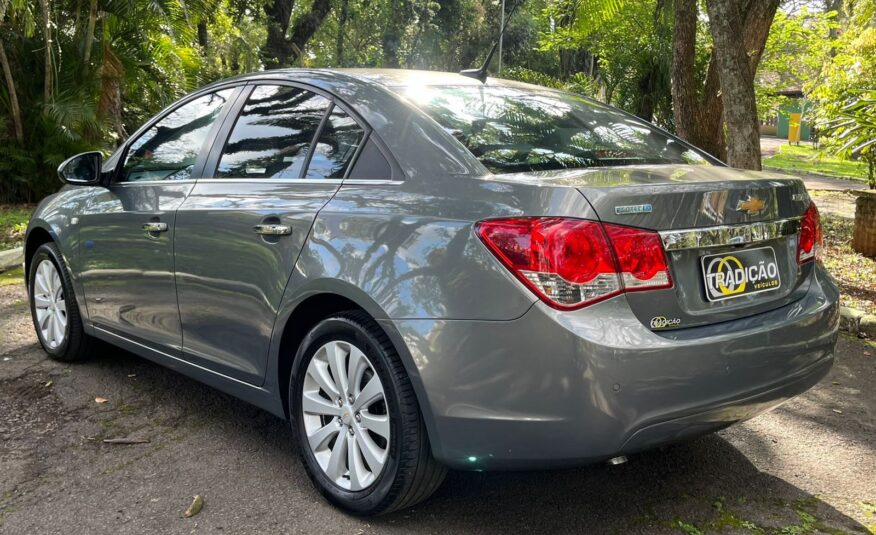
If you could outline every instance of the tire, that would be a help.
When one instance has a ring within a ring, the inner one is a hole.
[[[37,336],[43,348],[50,357],[58,361],[69,362],[81,360],[91,353],[92,338],[85,333],[81,317],[76,300],[70,275],[58,248],[52,241],[40,246],[31,258],[28,279],[29,301],[32,319]],[[62,315],[67,320],[61,323],[53,311],[62,307],[66,310]],[[54,309],[43,308],[49,302],[55,305]],[[55,329],[46,327],[54,321]]]
[[[289,394],[290,419],[305,470],[318,491],[330,502],[349,513],[366,516],[384,514],[413,505],[429,497],[443,482],[447,469],[432,458],[430,444],[412,385],[398,356],[388,338],[373,319],[363,312],[351,311],[337,314],[320,322],[306,335],[297,352],[290,377]],[[335,396],[327,391],[335,386],[335,374],[330,365],[333,346],[341,357],[343,376],[361,377],[361,381],[350,381],[349,392],[353,395],[363,385],[358,396],[344,401],[343,407],[338,406],[342,393]],[[370,396],[372,380],[377,377],[383,398],[356,409],[356,403]],[[346,458],[346,463],[332,465],[332,457],[339,445],[344,453],[337,454],[338,459]],[[327,437],[320,447],[311,447],[311,437]],[[368,368],[359,373],[349,368],[356,354],[357,369]],[[362,475],[354,477],[354,471],[349,469],[352,459]],[[369,463],[368,452],[385,452],[383,457],[371,453],[376,462]],[[350,454],[351,448],[360,454],[358,462]],[[316,380],[320,369],[326,372],[321,382]],[[310,400],[319,395],[316,409]],[[375,425],[383,422],[384,413],[389,424]],[[380,459],[384,459],[382,466],[375,470]],[[388,429],[388,438],[379,435]]]

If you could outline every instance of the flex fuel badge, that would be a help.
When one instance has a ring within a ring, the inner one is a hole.
[[[774,251],[770,246],[754,249],[744,250],[730,254],[720,254],[703,256],[701,260],[706,297],[710,301],[718,301],[758,293],[776,290],[781,286],[780,271]]]

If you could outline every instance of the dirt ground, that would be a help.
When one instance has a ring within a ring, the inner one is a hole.
[[[772,412],[717,434],[633,457],[624,465],[612,467],[602,464],[573,470],[519,473],[452,473],[432,499],[411,509],[380,518],[363,520],[342,514],[325,503],[311,487],[299,463],[287,424],[257,409],[121,350],[106,350],[85,363],[67,366],[47,359],[36,344],[21,285],[0,286],[0,533],[131,534],[150,533],[353,533],[389,532],[448,533],[574,532],[581,533],[876,533],[876,346],[842,337],[833,371],[818,387]],[[196,493],[204,497],[204,509],[194,518],[182,517]],[[148,444],[106,445],[103,438],[148,438]]]

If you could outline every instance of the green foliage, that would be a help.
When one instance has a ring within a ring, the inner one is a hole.
[[[20,246],[23,239],[30,216],[34,208],[32,205],[0,205],[0,250],[8,249]]]
[[[848,4],[849,12],[843,33],[832,43],[832,60],[823,67],[818,84],[813,87],[812,95],[818,102],[818,125],[824,136],[824,148],[841,158],[861,160],[867,163],[870,188],[876,188],[876,0],[860,0]]]
[[[868,173],[868,181],[870,189],[876,189],[876,91],[863,93],[865,94],[836,111],[835,118],[824,124],[824,133],[829,136],[830,146],[835,153],[842,158],[849,159],[862,159],[867,163]]]
[[[590,97],[596,97],[599,91],[599,87],[597,82],[583,73],[577,73],[566,80],[562,80],[556,77],[537,71],[532,70],[524,67],[513,67],[503,71],[503,77],[509,79],[546,87],[557,89]]]
[[[223,77],[262,69],[261,52],[266,43],[270,8],[276,0],[0,0],[0,36],[11,76],[0,75],[0,202],[36,200],[61,186],[54,169],[68,156],[86,150],[110,152],[147,119],[187,92]],[[502,73],[495,58],[491,74],[596,97],[674,130],[671,90],[673,2],[662,0],[506,0],[506,12],[517,1],[522,2],[508,26],[503,44]],[[844,159],[868,159],[873,154],[872,105],[876,83],[876,0],[844,2],[846,13],[823,13],[811,8],[777,14],[763,57],[756,89],[761,116],[770,115],[781,100],[775,91],[799,86],[816,100],[819,124],[827,126],[826,147]],[[402,67],[454,71],[479,65],[498,36],[501,2],[497,0],[331,0],[331,9],[302,49],[294,65],[313,67],[379,67],[397,64]],[[713,50],[706,16],[699,16],[695,57],[695,82],[703,83]],[[291,0],[290,28],[314,7],[313,0]],[[46,50],[50,61],[51,83],[45,84]]]
[[[791,89],[803,90],[808,93],[817,82],[826,58],[830,56],[832,44],[830,36],[840,28],[836,12],[812,12],[804,6],[799,12],[792,14],[779,10],[775,16],[765,48],[761,59],[755,86],[759,115],[763,118],[773,114],[781,105],[787,102],[787,98],[777,95],[777,91]]]
[[[575,50],[586,50],[589,54],[598,58],[597,77],[601,84],[601,95],[603,100],[667,127],[672,128],[670,71],[671,67],[671,15],[665,2],[654,0],[635,2],[620,0],[589,0],[585,1],[551,0],[541,14],[543,27],[540,37],[540,50],[557,53],[561,56]]]
[[[210,81],[238,72],[258,69],[257,50],[265,32],[248,15],[233,16],[229,0],[95,0],[93,12],[89,0],[46,0],[48,13],[42,12],[42,2],[11,0],[0,22],[0,34],[12,78],[0,81],[0,201],[34,201],[60,187],[55,170],[66,157],[89,149],[109,153],[151,115],[186,93]],[[45,96],[46,33],[42,19],[48,14],[52,79],[48,101]],[[209,48],[197,44],[197,22],[206,20],[213,39]],[[23,139],[16,135],[11,94],[16,95]]]

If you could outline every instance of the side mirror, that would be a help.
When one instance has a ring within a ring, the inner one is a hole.
[[[68,159],[61,164],[58,169],[59,176],[63,182],[73,185],[96,185],[100,184],[102,163],[102,153],[94,151],[79,154]]]

